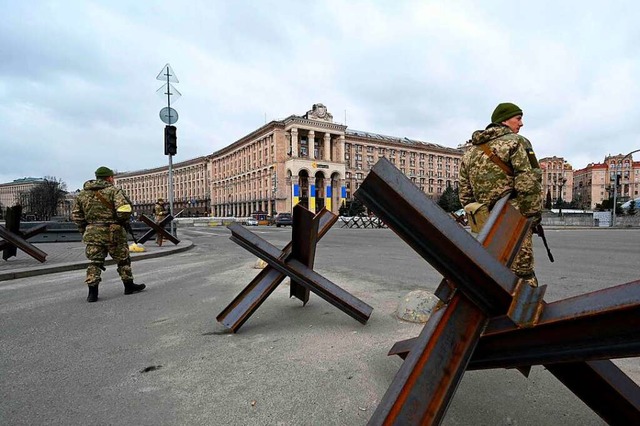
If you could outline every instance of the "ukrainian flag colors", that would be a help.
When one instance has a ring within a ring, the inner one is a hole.
[[[309,209],[311,212],[315,212],[316,204],[316,189],[315,185],[310,185],[309,198]]]
[[[297,205],[299,203],[300,199],[300,188],[298,184],[293,184],[293,197],[292,202],[293,206]]]

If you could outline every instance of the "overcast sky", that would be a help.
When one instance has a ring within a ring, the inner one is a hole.
[[[163,126],[158,114],[167,102],[155,93],[163,84],[155,78],[166,63],[170,63],[180,83],[174,85],[183,95],[172,106],[179,112],[177,162],[212,153],[272,120],[307,112],[315,102],[325,104],[337,123],[346,121],[349,128],[431,142],[455,148],[488,123],[493,108],[500,102],[514,102],[524,110],[524,127],[521,133],[532,141],[538,157],[561,155],[577,169],[601,160],[608,154],[625,154],[640,147],[640,7],[638,1],[322,1],[212,0],[204,1],[31,1],[0,0],[4,17],[0,22],[0,184],[24,177],[54,177],[65,182],[70,191],[81,187],[101,164],[123,172],[167,165],[168,159],[163,154]]]

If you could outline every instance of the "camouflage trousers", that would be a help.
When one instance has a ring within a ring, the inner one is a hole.
[[[162,234],[158,232],[156,235],[156,244],[158,245],[162,245],[163,243],[163,238]],[[156,216],[156,224],[160,224],[160,222],[167,216]]]
[[[120,277],[123,282],[133,282],[130,256],[126,239],[115,243],[104,244],[88,243],[85,252],[87,259],[91,262],[87,269],[85,283],[89,286],[98,285],[101,281],[101,274],[107,254],[109,254],[117,263],[117,270]]]
[[[534,270],[534,259],[533,252],[532,231],[530,230],[525,238],[519,251],[511,267],[511,269],[517,276],[521,278],[532,287],[538,287],[538,282]]]

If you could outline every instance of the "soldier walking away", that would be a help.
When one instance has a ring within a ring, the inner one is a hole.
[[[72,214],[72,219],[77,225],[83,237],[83,241],[86,245],[86,256],[90,263],[87,269],[85,281],[89,289],[87,302],[96,302],[98,298],[98,286],[101,280],[101,271],[105,271],[104,262],[108,253],[117,263],[117,270],[124,285],[124,294],[129,295],[143,290],[146,286],[142,284],[134,284],[125,226],[128,222],[132,213],[132,204],[124,192],[114,186],[113,171],[103,166],[97,169],[95,173],[96,179],[85,182],[82,191],[77,195]]]
[[[162,198],[159,198],[154,206],[154,211],[155,219],[156,223],[160,223],[166,217],[169,212],[164,208],[164,202]],[[163,240],[163,236],[159,233],[157,233],[156,238],[156,243],[158,246],[162,246]]]
[[[485,130],[473,132],[472,145],[463,156],[459,176],[459,196],[461,204],[469,211],[466,206],[476,203],[487,206],[489,212],[498,200],[510,193],[510,202],[526,217],[532,217],[534,221],[532,229],[537,227],[541,221],[542,196],[541,189],[542,172],[529,140],[518,134],[522,125],[523,111],[514,103],[501,103],[495,109],[491,117],[491,122]],[[511,267],[515,274],[532,287],[537,287],[538,283],[535,274],[532,241],[532,231],[529,231]]]

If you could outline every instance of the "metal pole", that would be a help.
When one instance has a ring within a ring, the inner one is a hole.
[[[613,198],[612,219],[612,227],[615,227],[616,221],[616,209],[617,187],[617,174],[618,164],[616,164],[614,169],[614,173],[613,194]]]
[[[169,154],[168,167],[168,173],[169,211],[172,217],[174,217],[174,210],[173,206],[174,204],[173,179],[172,160],[172,156],[173,155]],[[170,79],[169,66],[166,70],[167,82],[167,99],[169,115],[169,125],[173,124],[172,123],[172,116],[170,108]],[[177,237],[177,233],[173,219],[170,223],[170,230],[171,234]]]

